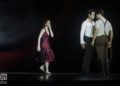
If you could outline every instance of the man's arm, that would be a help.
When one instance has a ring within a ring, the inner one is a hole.
[[[110,48],[112,44],[113,36],[113,31],[112,26],[109,22],[109,26],[110,30],[109,33],[109,38],[108,47]]]
[[[86,24],[84,23],[83,23],[81,28],[80,37],[80,42],[82,49],[85,49],[85,45],[84,36],[86,28]]]
[[[94,25],[93,30],[93,39],[91,44],[93,47],[95,42],[96,36],[96,29]]]
[[[110,40],[108,41],[112,42],[113,38],[113,29],[111,23],[110,25],[110,30],[109,34],[110,36]]]
[[[97,34],[96,36],[97,32],[97,28],[99,28],[99,25],[97,21],[96,20],[95,26],[93,28],[93,39],[91,44],[93,47],[96,39]]]
[[[94,25],[93,30],[93,41],[95,41],[96,37],[97,29]]]

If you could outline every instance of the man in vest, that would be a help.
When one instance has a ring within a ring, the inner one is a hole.
[[[95,26],[93,39],[92,44],[94,47],[94,43],[96,48],[98,59],[99,64],[101,64],[102,72],[104,75],[108,75],[109,73],[109,63],[108,52],[108,48],[110,48],[112,44],[113,36],[113,30],[111,24],[104,16],[104,12],[103,10],[100,10],[96,11],[97,22],[96,20],[95,25]]]

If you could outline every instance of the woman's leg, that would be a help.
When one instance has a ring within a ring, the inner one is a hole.
[[[46,73],[50,74],[51,72],[49,70],[49,62],[45,62]]]
[[[45,64],[42,64],[40,67],[40,68],[44,73],[45,71],[45,66],[44,68]]]

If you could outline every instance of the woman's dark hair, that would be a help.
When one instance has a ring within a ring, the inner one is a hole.
[[[44,28],[46,23],[47,23],[48,19],[44,19],[42,24],[42,28]]]

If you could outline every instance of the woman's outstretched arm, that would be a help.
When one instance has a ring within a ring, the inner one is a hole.
[[[40,52],[41,50],[41,45],[40,47],[41,39],[41,38],[43,34],[45,31],[43,28],[40,33],[38,38],[37,51]]]

